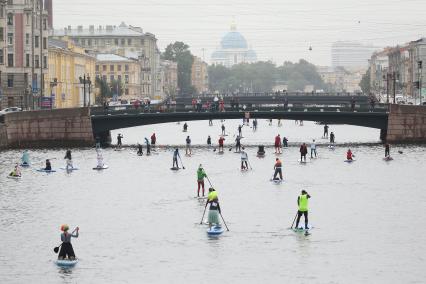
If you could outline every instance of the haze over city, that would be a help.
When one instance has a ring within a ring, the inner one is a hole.
[[[238,31],[244,35],[250,47],[256,50],[259,60],[271,60],[280,65],[284,60],[296,61],[303,58],[317,65],[331,65],[330,51],[332,43],[336,41],[355,41],[375,46],[379,49],[386,46],[393,46],[420,38],[426,25],[422,19],[422,15],[426,7],[426,2],[419,0],[386,0],[369,1],[329,0],[321,1],[309,0],[293,1],[269,0],[263,1],[243,0],[227,1],[223,0],[211,1],[186,0],[182,1],[150,1],[128,0],[119,1],[105,0],[85,1],[81,0],[69,1],[54,1],[54,29],[61,29],[69,25],[119,25],[123,20],[127,24],[143,27],[144,32],[154,33],[158,40],[158,46],[162,50],[171,42],[182,41],[190,45],[191,52],[209,62],[210,56],[218,46],[221,38],[230,28],[231,23],[235,21]],[[313,51],[308,51],[311,45]]]

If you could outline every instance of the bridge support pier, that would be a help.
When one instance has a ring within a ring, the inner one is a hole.
[[[112,141],[111,136],[111,132],[109,131],[102,131],[104,132],[95,133],[95,139],[96,143],[100,143],[101,147],[106,147],[110,146]]]
[[[382,142],[386,142],[387,134],[387,129],[381,129],[380,132],[380,139]]]

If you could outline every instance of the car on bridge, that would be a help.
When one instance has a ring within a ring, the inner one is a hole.
[[[22,111],[22,109],[18,107],[9,107],[11,108],[6,108],[0,111],[0,116],[4,115],[8,113],[14,112],[18,112]]]

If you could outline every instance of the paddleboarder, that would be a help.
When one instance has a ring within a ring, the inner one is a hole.
[[[385,158],[390,157],[390,147],[389,143],[386,142],[385,147]]]
[[[21,158],[22,165],[27,166],[30,164],[30,159],[29,155],[28,150],[24,150],[23,154]]]
[[[256,131],[257,129],[258,122],[257,119],[254,119],[252,123],[253,125],[253,131]]]
[[[335,135],[332,131],[330,134],[330,143],[334,144],[335,142]]]
[[[49,159],[46,159],[45,167],[44,170],[47,171],[51,171],[52,170],[51,163]]]
[[[288,147],[288,140],[285,136],[283,139],[283,147]]]
[[[208,200],[213,200],[216,196],[217,198],[217,191],[212,187],[210,187],[209,190],[208,196]]]
[[[104,166],[103,160],[103,156],[100,148],[98,148],[97,150],[96,148],[97,158],[97,168],[103,168]]]
[[[241,170],[245,170],[248,169],[248,154],[244,151],[245,149],[246,148],[242,147],[241,156]]]
[[[210,134],[207,139],[207,143],[208,147],[211,147],[212,144]]]
[[[274,173],[273,180],[278,180],[277,174],[278,175],[280,176],[279,180],[283,180],[282,171],[282,163],[279,158],[276,158],[276,161],[274,167],[275,172]]]
[[[353,156],[354,156],[351,150],[352,149],[348,149],[347,154],[347,160],[353,160]]]
[[[150,155],[150,152],[151,146],[148,139],[146,137],[144,138],[145,142],[147,151],[147,155]]]
[[[117,136],[117,148],[121,148],[122,144],[122,139],[124,136],[119,133]]]
[[[219,139],[219,152],[223,152],[224,148],[224,141],[225,139],[222,135]]]
[[[225,132],[225,127],[223,123],[221,127],[222,133],[221,135],[225,136],[226,135]]]
[[[176,148],[173,154],[173,168],[175,168],[179,169],[178,160],[178,156],[180,159],[180,156],[178,148]],[[176,163],[176,168],[175,166]]]
[[[156,140],[156,135],[154,132],[151,137],[151,144],[153,148],[155,148]]]
[[[187,136],[186,141],[186,155],[190,155],[192,154],[191,145],[191,141],[190,136]]]
[[[185,122],[183,126],[183,131],[186,132],[187,132],[188,124]]]
[[[68,233],[69,227],[68,225],[62,225],[60,230],[64,232],[62,233],[61,234],[61,240],[62,242],[60,251],[58,257],[59,260],[64,260],[62,259],[68,258],[69,260],[73,260],[76,258],[75,255],[72,244],[71,243],[71,238],[78,238],[79,234],[79,227],[76,227],[73,233]]]
[[[66,154],[64,158],[66,161],[66,167],[67,169],[72,168],[73,168],[72,159],[71,149],[70,151],[69,148],[66,152]]]
[[[241,136],[239,135],[238,134],[235,140],[236,142],[235,148],[236,146],[235,152],[241,152],[241,144],[240,139],[241,141]]]
[[[14,168],[10,174],[9,175],[9,176],[14,177],[21,177],[21,171],[19,165],[20,164],[16,164]]]
[[[137,155],[138,155],[142,156],[143,154],[143,150],[142,145],[138,143],[137,147],[138,147]]]
[[[317,156],[316,145],[315,140],[314,138],[310,146],[311,153],[309,154],[311,154],[311,158],[313,158],[313,154],[315,154],[315,159]]]
[[[297,215],[296,228],[298,228],[301,216],[304,215],[305,223],[305,229],[308,229],[308,199],[312,197],[304,190],[303,191],[302,189],[300,197],[299,195],[297,201],[298,207],[298,211]]]
[[[324,131],[323,136],[324,138],[328,138],[328,131],[329,127],[326,123],[324,126]]]
[[[275,148],[275,152],[276,154],[280,154],[282,153],[281,148],[282,144],[281,143],[281,138],[279,133],[275,138],[275,142],[274,144]]]
[[[197,171],[197,187],[198,185],[197,197],[200,197],[200,187],[202,187],[202,195],[204,198],[205,192],[204,178],[207,177],[207,176],[202,166],[202,164],[200,164]]]
[[[239,132],[238,136],[242,137],[242,127],[244,126],[240,125],[238,127],[238,134]]]
[[[221,215],[221,211],[219,203],[217,196],[215,196],[212,200],[208,199],[206,203],[205,207],[210,204],[208,216],[208,221],[209,227],[210,229],[213,225],[220,226],[219,215],[220,213]]]
[[[307,147],[305,143],[304,143],[300,146],[300,151],[299,149],[301,156],[301,161],[300,159],[301,163],[304,159],[305,163],[306,161]]]

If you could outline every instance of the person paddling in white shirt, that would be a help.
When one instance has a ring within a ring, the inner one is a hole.
[[[313,154],[315,154],[315,158],[317,157],[316,146],[315,139],[313,139],[313,141],[310,146],[311,152],[311,158],[313,158]]]

